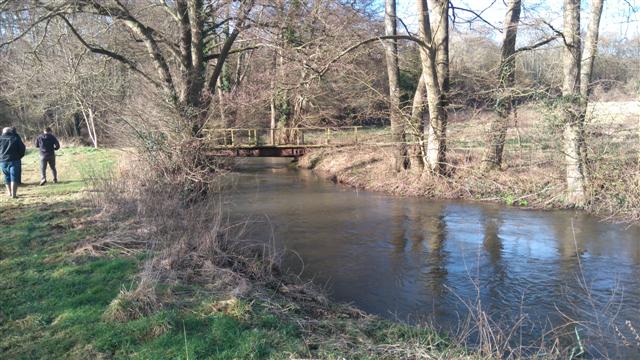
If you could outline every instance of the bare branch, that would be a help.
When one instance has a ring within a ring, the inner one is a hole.
[[[311,69],[316,72],[319,77],[323,76],[328,71],[331,66],[343,57],[349,53],[360,47],[368,44],[374,42],[393,39],[400,40],[406,40],[411,41],[426,49],[431,49],[431,44],[428,44],[421,40],[421,39],[411,35],[391,35],[389,36],[380,36],[367,39],[360,42],[351,46],[343,51],[337,56],[331,60],[320,70],[314,69],[307,65]]]
[[[108,57],[118,61],[126,65],[133,71],[139,74],[148,81],[156,87],[161,88],[161,86],[148,75],[138,68],[134,62],[119,54],[115,52],[102,48],[94,46],[88,43],[79,33],[72,24],[66,17],[62,15],[58,15],[66,24],[74,35],[80,42],[84,46],[93,53],[104,55]]]
[[[515,50],[515,54],[520,52],[533,50],[540,47],[552,42],[560,37],[559,35],[555,35],[550,37],[549,37],[531,45],[525,46]]]
[[[7,41],[0,44],[0,48],[11,44],[19,40],[25,36],[38,25],[43,22],[48,21],[59,14],[59,9],[50,10],[50,12],[43,16],[32,23],[23,31],[15,37]]]
[[[489,26],[493,29],[501,33],[504,31],[498,27],[497,27],[483,17],[482,14],[494,4],[497,0],[494,0],[491,4],[484,9],[482,11],[478,12],[474,10],[460,7],[457,7],[450,3],[450,7],[453,11],[455,19],[455,11],[457,10],[470,13],[475,16],[471,19],[464,22],[470,23],[478,19]]]
[[[257,45],[256,46],[252,46],[230,50],[228,53],[228,55],[254,50],[261,48],[263,46]],[[203,60],[207,62],[211,60],[220,58],[221,54],[219,53],[215,53],[213,54],[209,54],[205,56]]]

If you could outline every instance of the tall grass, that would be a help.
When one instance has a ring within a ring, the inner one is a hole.
[[[127,255],[142,254],[144,260],[137,285],[130,289],[123,289],[120,296],[114,301],[109,317],[119,320],[145,315],[159,308],[162,302],[170,301],[176,291],[194,291],[191,285],[199,285],[198,291],[210,291],[221,295],[225,293],[239,295],[247,292],[252,285],[262,285],[276,282],[279,258],[271,245],[252,243],[242,240],[243,224],[230,224],[223,219],[216,184],[212,185],[195,200],[183,184],[171,182],[144,167],[146,162],[137,161],[113,176],[96,176],[91,179],[93,190],[91,199],[100,212],[100,216],[112,223],[113,230],[104,238],[83,245],[82,250],[105,253],[116,252]],[[162,289],[163,293],[155,293]]]

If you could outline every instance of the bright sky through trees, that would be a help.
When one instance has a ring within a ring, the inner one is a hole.
[[[621,38],[632,38],[640,36],[640,0],[606,0],[604,7],[601,24],[601,34],[606,35],[611,35]],[[541,18],[561,28],[562,24],[562,0],[523,0],[524,13],[523,22]],[[457,7],[472,10],[497,28],[501,28],[506,9],[503,0],[452,0],[453,5]],[[477,19],[471,25],[467,22],[477,16],[472,13],[458,9],[456,13],[456,21],[458,28],[463,30],[471,28],[485,32],[492,32],[490,26]],[[417,19],[414,0],[397,0],[399,16],[413,32]],[[582,28],[586,27],[587,20],[590,15],[590,0],[584,0],[582,5],[583,9],[583,15]],[[493,30],[494,36],[499,37],[497,32]]]

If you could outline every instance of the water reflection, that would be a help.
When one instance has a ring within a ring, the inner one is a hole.
[[[280,247],[295,251],[304,261],[304,275],[326,285],[335,299],[354,303],[365,310],[385,316],[409,319],[431,318],[454,329],[459,318],[465,316],[467,309],[463,302],[478,303],[496,320],[515,319],[521,313],[528,314],[529,336],[534,339],[548,323],[557,324],[561,319],[558,310],[578,321],[591,321],[598,316],[602,323],[613,322],[622,326],[627,319],[640,328],[640,227],[627,228],[599,222],[589,216],[567,211],[527,211],[493,205],[430,201],[420,199],[391,197],[367,192],[358,192],[320,180],[310,173],[288,170],[284,162],[271,162],[267,166],[250,164],[237,179],[235,191],[230,194],[226,204],[232,217],[257,219],[251,227],[250,236],[258,240],[269,239],[273,233]],[[290,256],[287,263],[293,269],[302,270],[298,256]],[[606,303],[618,305],[605,307]]]

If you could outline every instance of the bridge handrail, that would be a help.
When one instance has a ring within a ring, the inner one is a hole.
[[[324,130],[329,129],[333,130],[338,129],[347,129],[352,130],[357,128],[358,129],[364,128],[364,126],[340,126],[336,127],[289,127],[281,128],[259,127],[233,128],[223,128],[203,129],[203,132],[208,132],[229,131],[234,130],[232,131],[265,130],[271,131],[269,130]],[[375,126],[370,128],[376,128]]]
[[[369,133],[363,126],[354,125],[352,126],[341,126],[325,127],[313,126],[305,127],[299,126],[295,127],[273,128],[268,127],[260,128],[241,127],[229,128],[210,128],[204,130],[205,136],[217,142],[221,142],[220,146],[227,147],[255,146],[262,145],[274,146],[283,145],[305,145],[309,146],[323,144],[326,146],[341,143],[348,139],[354,144],[358,144],[365,138],[385,136],[390,134]],[[384,130],[386,128],[374,127],[370,129]]]

